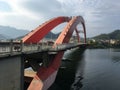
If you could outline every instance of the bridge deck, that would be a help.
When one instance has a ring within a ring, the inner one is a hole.
[[[17,55],[26,54],[38,53],[43,52],[50,52],[52,54],[56,54],[54,53],[62,50],[63,51],[73,48],[77,47],[81,47],[87,45],[86,43],[70,43],[68,44],[62,44],[58,45],[54,48],[52,48],[52,45],[40,45],[36,44],[30,45],[19,45],[21,44],[15,45],[10,46],[12,45],[8,45],[4,46],[6,45],[2,46],[0,44],[0,57],[5,57]],[[18,48],[15,47],[18,46]]]

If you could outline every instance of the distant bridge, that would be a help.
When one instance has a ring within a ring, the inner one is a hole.
[[[46,90],[51,86],[55,79],[58,69],[59,69],[62,57],[63,57],[64,51],[69,49],[78,47],[85,48],[87,44],[86,43],[86,30],[84,20],[81,16],[75,16],[73,17],[60,17],[54,18],[44,23],[38,27],[34,30],[29,33],[24,37],[22,39],[20,42],[16,42],[12,41],[8,42],[1,42],[0,47],[0,57],[2,61],[6,61],[0,64],[4,67],[2,67],[2,71],[0,68],[0,72],[1,71],[6,74],[1,76],[1,78],[5,78],[4,79],[0,81],[1,84],[3,82],[8,83],[8,84],[9,90],[13,90],[13,88],[17,89],[18,87],[21,90],[24,88],[24,84],[23,86],[24,81],[29,85],[25,88],[28,90]],[[40,42],[53,28],[62,23],[65,23],[63,22],[67,22],[67,23],[63,30],[54,43],[50,44],[47,43],[47,44],[40,43]],[[70,39],[71,38],[74,31],[76,32],[78,43],[69,43]],[[79,31],[82,29],[84,36],[84,42],[81,43]],[[28,68],[31,67],[34,71],[30,72],[29,70],[29,72],[25,70],[26,71],[24,74],[24,69]],[[7,70],[4,68],[6,68],[11,72],[10,75],[12,75],[13,76],[5,77],[7,76],[4,76],[10,73],[9,72],[5,72],[3,71]],[[10,82],[15,82],[14,83],[14,84],[15,85],[9,84],[9,82],[5,82],[5,80],[6,79],[10,78]],[[4,84],[3,87],[0,87],[1,90],[8,90],[4,87],[6,86]],[[82,27],[80,28],[76,27],[79,25],[82,25]],[[16,78],[19,83],[16,86]],[[7,65],[6,67],[6,63],[9,63],[8,67]],[[13,60],[14,62],[14,63],[12,62]]]

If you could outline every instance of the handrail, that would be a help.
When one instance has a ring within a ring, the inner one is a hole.
[[[10,53],[8,54],[10,54],[23,52],[21,53],[25,52],[23,53],[31,51],[31,52],[34,51],[32,52],[36,51],[40,52],[45,51],[53,51],[64,50],[68,48],[71,48],[78,45],[79,44],[81,43],[68,43],[70,44],[67,43],[59,44],[54,48],[52,48],[52,45],[44,44],[25,44],[21,42],[20,42],[16,44],[15,42],[11,41],[6,43],[8,43],[8,45],[6,45],[0,46],[0,54]],[[81,44],[83,44],[82,42]]]

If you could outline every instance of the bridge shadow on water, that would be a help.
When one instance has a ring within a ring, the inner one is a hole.
[[[61,66],[58,72],[55,82],[49,89],[50,90],[79,90],[82,86],[81,80],[83,79],[82,75],[84,71],[83,69],[84,69],[85,62],[83,58],[84,58],[84,54],[83,54],[85,50],[86,49],[80,48],[72,50],[70,50],[66,51],[64,56],[62,60]]]

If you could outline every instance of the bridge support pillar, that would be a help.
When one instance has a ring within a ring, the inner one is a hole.
[[[24,64],[23,60],[20,55],[18,56],[13,56],[0,58],[0,90],[23,90],[24,86]]]

